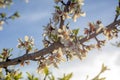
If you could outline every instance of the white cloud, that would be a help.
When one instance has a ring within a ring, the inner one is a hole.
[[[88,57],[86,58],[87,59],[82,61],[82,62],[78,60],[73,61],[71,62],[67,62],[60,65],[60,69],[56,70],[53,70],[53,71],[55,75],[60,77],[61,75],[62,77],[63,73],[67,73],[65,74],[72,72],[73,72],[73,78],[70,80],[85,80],[87,75],[89,75],[89,80],[97,75],[101,69],[101,66],[103,63],[109,68],[111,69],[107,71],[101,76],[108,78],[105,80],[119,80],[119,78],[120,70],[118,65],[116,65],[116,60],[120,60],[118,58],[119,54],[119,50],[118,49],[114,49],[113,47],[109,45],[111,47],[106,46],[102,51],[93,50],[93,52],[89,53]]]
[[[120,52],[117,53],[119,53],[115,60],[115,64],[120,67]]]

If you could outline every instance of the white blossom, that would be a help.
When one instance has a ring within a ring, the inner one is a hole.
[[[72,18],[75,23],[77,19],[77,18],[81,17],[82,15],[82,17],[86,16],[86,13],[82,12],[77,12],[79,13],[74,13],[73,17]]]
[[[97,27],[96,33],[97,33],[103,29],[104,29],[104,25],[101,23],[102,24],[98,24],[98,29]]]
[[[84,5],[84,0],[77,0],[80,5]]]
[[[24,41],[26,41],[30,40],[29,39],[28,35],[27,37],[26,35],[24,39],[26,40]]]
[[[3,28],[4,21],[1,20],[0,23],[0,31],[4,29]]]

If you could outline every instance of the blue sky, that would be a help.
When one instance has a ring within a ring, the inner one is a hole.
[[[8,24],[6,24],[5,23],[4,28],[1,32],[0,30],[0,50],[2,50],[2,48],[14,48],[13,55],[14,53],[17,57],[21,51],[16,48],[18,42],[17,41],[18,38],[24,38],[25,35],[32,36],[33,36],[35,40],[35,44],[38,49],[42,49],[44,47],[40,44],[42,44],[42,40],[43,26],[48,24],[47,23],[49,22],[49,18],[51,18],[54,11],[53,6],[55,5],[53,2],[53,0],[29,0],[31,1],[27,4],[23,1],[25,0],[13,0],[14,2],[14,3],[10,8],[0,9],[0,12],[5,12],[9,15],[10,15],[16,11],[20,11],[19,12],[21,16],[20,18],[13,21],[12,20],[8,20]],[[85,76],[89,74],[92,76],[96,74],[100,69],[102,63],[106,63],[105,64],[112,69],[106,73],[105,76],[109,77],[108,78],[107,80],[118,80],[119,78],[120,70],[120,62],[118,62],[119,58],[120,58],[119,49],[110,45],[110,43],[108,42],[105,47],[104,46],[100,52],[100,50],[96,50],[90,51],[90,52],[87,57],[84,61],[76,60],[75,60],[71,62],[61,63],[60,65],[60,69],[52,69],[52,71],[58,76],[62,74],[60,73],[66,73],[73,72],[74,74],[74,76],[72,80],[85,80]],[[82,34],[83,29],[88,26],[88,22],[94,22],[97,20],[101,20],[105,26],[107,25],[114,20],[115,12],[115,10],[117,3],[118,0],[85,0],[85,4],[83,7],[83,11],[86,12],[86,17],[82,17],[75,22],[75,23],[70,20],[73,23],[69,24],[71,25],[71,28],[80,28]],[[25,69],[29,67],[27,67],[23,68],[24,71],[28,71]],[[34,65],[33,62],[32,65]]]

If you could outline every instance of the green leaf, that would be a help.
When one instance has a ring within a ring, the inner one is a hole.
[[[12,55],[13,54],[9,54],[8,57],[11,57]]]
[[[11,73],[8,73],[5,78],[5,80],[13,80],[11,78],[13,77],[9,74]]]
[[[64,80],[70,80],[70,78],[71,78],[73,74],[71,73],[67,75],[66,74],[66,79]]]
[[[18,80],[22,78],[22,72],[21,72],[16,75],[14,77],[15,80]]]
[[[77,36],[77,35],[79,31],[79,29],[76,29],[72,30],[72,31],[75,36]]]
[[[106,72],[104,71],[109,70],[107,67],[107,65],[106,67],[103,63],[102,66],[101,73]]]
[[[10,16],[10,18],[14,20],[16,17],[14,16]]]
[[[27,50],[30,51],[32,50],[32,46],[29,45]]]
[[[104,77],[100,78],[101,74],[102,74],[106,71],[111,69],[106,68],[108,67],[106,66],[103,64],[102,63],[101,70],[97,75],[98,76],[96,76],[91,80],[105,80],[107,78]]]
[[[37,77],[33,77],[35,76],[30,74],[31,73],[26,72],[28,80],[38,80],[38,78]]]
[[[34,78],[34,80],[38,80],[38,78]]]
[[[49,80],[55,80],[55,79],[54,75],[50,75],[52,76],[48,76]]]
[[[8,50],[8,53],[11,53],[13,50],[13,48],[12,48]]]
[[[15,12],[14,15],[16,18],[20,17],[20,14],[17,12]]]
[[[74,3],[76,0],[70,0]]]
[[[72,73],[65,75],[65,73],[63,78],[57,78],[60,80],[70,80],[73,74]]]
[[[117,15],[120,15],[120,9],[117,5],[116,10]]]
[[[5,18],[6,17],[6,13],[2,13],[0,14],[1,18]]]
[[[30,73],[26,72],[28,80],[32,80],[32,75]]]
[[[0,54],[0,58],[3,58],[3,55]]]
[[[14,20],[15,18],[19,18],[20,16],[18,12],[16,12],[11,16],[9,18]]]
[[[47,65],[44,69],[44,73],[46,76],[50,73],[49,72]]]
[[[57,42],[58,40],[58,35],[51,34],[49,37],[54,41]]]
[[[55,9],[60,10],[60,7],[59,6],[55,6],[54,5]]]

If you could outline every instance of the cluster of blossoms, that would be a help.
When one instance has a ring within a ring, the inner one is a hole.
[[[34,39],[31,37],[25,36],[24,41],[22,39],[18,39],[18,43],[19,42],[17,47],[21,49],[25,49],[27,54],[29,52],[32,50],[32,49],[34,45]]]
[[[44,37],[43,43],[46,49],[48,47],[53,43],[56,42],[60,42],[65,47],[58,47],[60,48],[53,50],[55,51],[50,52],[50,54],[43,56],[39,58],[40,60],[39,59],[40,64],[38,68],[38,72],[39,71],[46,66],[48,66],[52,64],[56,67],[58,67],[57,64],[61,61],[65,61],[67,58],[67,60],[71,59],[75,57],[77,57],[81,60],[86,57],[87,52],[93,48],[95,46],[91,45],[84,45],[80,43],[80,36],[78,36],[79,29],[77,29],[71,30],[68,25],[69,24],[65,25],[64,24],[63,22],[61,27],[61,25],[62,19],[64,21],[69,18],[72,18],[75,22],[77,18],[81,16],[85,16],[85,13],[81,11],[81,7],[83,4],[83,0],[68,0],[68,2],[66,3],[62,0],[55,0],[56,3],[59,4],[57,3],[62,3],[62,8],[58,6],[55,6],[55,13],[53,13],[53,22],[51,21],[46,25],[48,26],[45,26],[43,35]],[[60,25],[58,28],[57,25],[60,24]]]
[[[80,36],[78,36],[79,29],[76,29],[72,30],[67,26],[69,25],[64,25],[61,30],[61,28],[54,27],[54,25],[52,23],[51,21],[47,26],[45,26],[44,32],[43,37],[44,35],[44,39],[43,42],[45,47],[49,47],[52,43],[60,41],[59,42],[64,45],[64,47],[56,50],[50,53],[54,55],[52,55],[52,57],[55,56],[53,57],[57,56],[53,54],[55,54],[60,55],[60,56],[58,57],[62,60],[64,59],[60,58],[60,57],[64,57],[62,56],[65,55],[67,59],[71,59],[76,56],[80,59],[82,60],[82,59],[86,57],[87,52],[91,50],[91,49],[96,47],[99,48],[103,45],[105,44],[105,40],[98,40],[96,37],[97,44],[95,45],[85,45],[82,43],[80,43],[80,38],[81,40]],[[87,34],[88,38],[89,38],[90,35],[94,33],[99,33],[102,29],[103,31],[104,27],[102,23],[100,22],[102,21],[97,21],[95,25],[95,23],[89,23],[89,29],[87,28],[85,29],[84,34]],[[52,64],[54,62],[52,61],[56,58],[53,59],[49,58],[47,58],[52,60],[47,60],[50,62],[51,61]]]
[[[0,8],[6,8],[4,7],[8,6],[12,4],[12,0],[0,0]]]
[[[109,40],[115,37],[118,37],[118,33],[119,29],[118,31],[117,27],[115,27],[111,29],[105,29],[103,33],[106,37],[108,40]]]
[[[63,48],[59,48],[55,50],[52,52],[51,53],[47,58],[43,58],[45,59],[40,62],[42,62],[39,67],[38,70],[42,69],[42,67],[48,66],[52,64],[56,67],[57,67],[57,62],[58,64],[61,60],[64,61],[65,61],[65,57],[66,58],[68,59],[66,60],[74,58],[75,56],[82,60],[85,56],[86,57],[87,52],[93,48],[93,45],[85,45],[81,44],[79,40],[80,40],[79,36],[77,36],[77,35],[79,31],[79,29],[70,30],[67,26],[67,24],[65,27],[65,24],[61,30],[61,28],[53,27],[54,26],[50,23],[45,27],[44,31],[45,29],[44,35],[43,33],[44,38],[43,43],[45,47],[49,47],[52,43],[57,42],[59,42],[65,46]]]
[[[44,31],[44,35],[43,33],[44,38],[43,43],[46,48],[50,46],[52,43],[56,42],[60,42],[65,47],[60,47],[57,49],[56,49],[52,52],[50,52],[50,54],[46,56],[42,56],[42,58],[40,60],[40,64],[38,68],[38,72],[42,70],[41,69],[52,64],[53,65],[56,67],[58,67],[57,64],[61,61],[65,61],[66,59],[68,60],[76,57],[80,59],[81,60],[85,58],[88,52],[89,51],[94,48],[98,48],[98,49],[105,45],[106,40],[99,40],[96,36],[95,39],[97,42],[96,44],[91,44],[87,45],[83,43],[80,42],[81,40],[80,36],[78,36],[79,29],[76,29],[72,30],[68,27],[68,23],[67,25],[63,25],[61,29],[61,27],[56,27],[59,22],[60,25],[60,17],[62,15],[59,15],[59,17],[56,17],[57,21],[57,24],[55,20],[55,16],[53,17],[53,21],[55,22],[55,24],[52,22],[50,20],[50,22],[46,27],[45,25]],[[98,20],[96,23],[92,23],[90,22],[88,26],[89,26],[89,28],[85,28],[84,33],[86,36],[87,34],[87,39],[89,39],[92,34],[97,34],[101,32],[102,30],[104,34],[107,38],[110,38],[116,36],[117,36],[117,28],[113,29],[105,28],[101,21]],[[63,20],[67,18],[65,16]],[[62,17],[64,16],[63,14]]]
[[[18,45],[17,46],[18,48],[26,50],[26,54],[27,54],[31,51],[33,50],[34,44],[34,39],[31,37],[25,36],[24,38],[24,42],[22,39],[18,39]],[[19,65],[24,66],[25,64],[29,65],[30,61],[24,61],[19,63],[21,64]]]
[[[101,21],[98,20],[96,23],[92,23],[90,22],[88,26],[89,26],[89,28],[85,28],[84,33],[85,34],[87,35],[87,39],[89,39],[91,34],[95,34],[93,33],[97,34],[101,32],[102,30],[104,35],[107,39],[108,40],[110,40],[115,37],[118,37],[118,31],[119,31],[117,27],[112,28],[108,28],[104,27],[104,26]],[[98,37],[95,37],[95,39],[97,42],[98,43],[94,46],[97,48],[101,48],[101,46],[105,46],[104,45],[106,41],[107,40],[100,40],[96,38]]]
[[[16,12],[12,15],[11,16],[7,16],[6,13],[2,12],[4,13],[0,13],[0,31],[3,30],[3,26],[5,23],[5,21],[6,23],[8,19],[15,19],[19,17],[20,16],[18,12]]]
[[[55,6],[56,11],[55,12],[54,14],[53,12],[53,22],[54,20],[55,24],[58,24],[60,20],[61,16],[63,19],[64,20],[68,18],[72,18],[74,22],[75,21],[76,23],[76,19],[82,16],[85,16],[85,13],[81,11],[83,10],[81,8],[84,3],[82,2],[85,0],[68,0],[67,4],[66,2],[65,4],[63,0],[53,0],[57,3],[61,3],[60,2],[63,4],[64,8],[60,8],[59,6]]]
[[[104,27],[104,26],[101,21],[98,20],[96,23],[91,23],[91,22],[88,24],[89,28],[85,28],[84,33],[85,34],[87,34],[87,38],[89,38],[90,35],[94,33],[98,33],[105,28]]]
[[[100,32],[101,31],[103,31],[103,33],[109,41],[111,39],[114,37],[118,37],[118,31],[117,27],[111,28],[113,29],[109,28],[105,28],[101,21],[98,20],[96,23],[89,23],[89,28],[85,28],[84,33],[85,34],[87,34],[88,39],[90,35],[94,33],[96,33],[96,34]]]
[[[57,68],[58,68],[58,63],[62,62],[60,61],[65,61],[65,59],[63,57],[62,49],[60,48],[58,49],[53,51],[51,54],[47,55],[47,57],[45,58],[41,57],[39,62],[40,64],[37,71],[40,73],[43,68],[47,66],[48,68],[51,64],[52,65]]]
[[[6,8],[6,7],[11,5],[13,2],[13,0],[0,0],[0,8]],[[26,3],[30,2],[28,1],[30,0],[25,0]]]
[[[38,72],[42,71],[40,70],[47,66],[52,65],[56,67],[58,67],[58,65],[57,64],[61,62],[59,61],[65,61],[66,59],[68,60],[76,57],[80,59],[81,60],[85,58],[88,52],[89,51],[94,48],[100,48],[104,45],[106,41],[104,40],[100,40],[95,37],[95,39],[97,42],[97,44],[92,44],[86,45],[85,43],[81,43],[81,39],[79,35],[78,36],[79,29],[70,30],[72,29],[70,29],[68,24],[65,25],[64,21],[69,18],[72,18],[75,22],[77,18],[81,16],[85,16],[85,13],[81,11],[81,7],[83,4],[83,0],[68,0],[66,4],[63,0],[55,0],[56,4],[61,3],[63,7],[55,6],[55,13],[53,13],[53,17],[51,21],[50,19],[50,23],[49,23],[45,26],[44,27],[44,31],[43,36],[44,38],[43,43],[45,48],[49,47],[52,44],[58,42],[64,46],[54,50],[43,56],[40,56],[35,59],[36,60],[39,62]],[[84,33],[86,35],[88,40],[92,34],[97,34],[103,31],[105,36],[109,38],[113,37],[114,35],[117,36],[117,31],[116,29],[110,30],[109,29],[104,27],[101,21],[98,20],[96,23],[92,23],[90,22],[88,26],[89,26],[89,28],[85,28]],[[25,49],[27,52],[31,51],[34,44],[34,40],[33,39],[28,37],[29,36],[25,36],[25,41],[20,40],[22,39],[17,40],[19,41],[18,48],[20,48]]]
[[[9,60],[7,59],[11,56],[10,52],[11,53],[13,49],[8,49],[4,48],[2,51],[2,53],[0,55],[0,61],[4,61]]]

